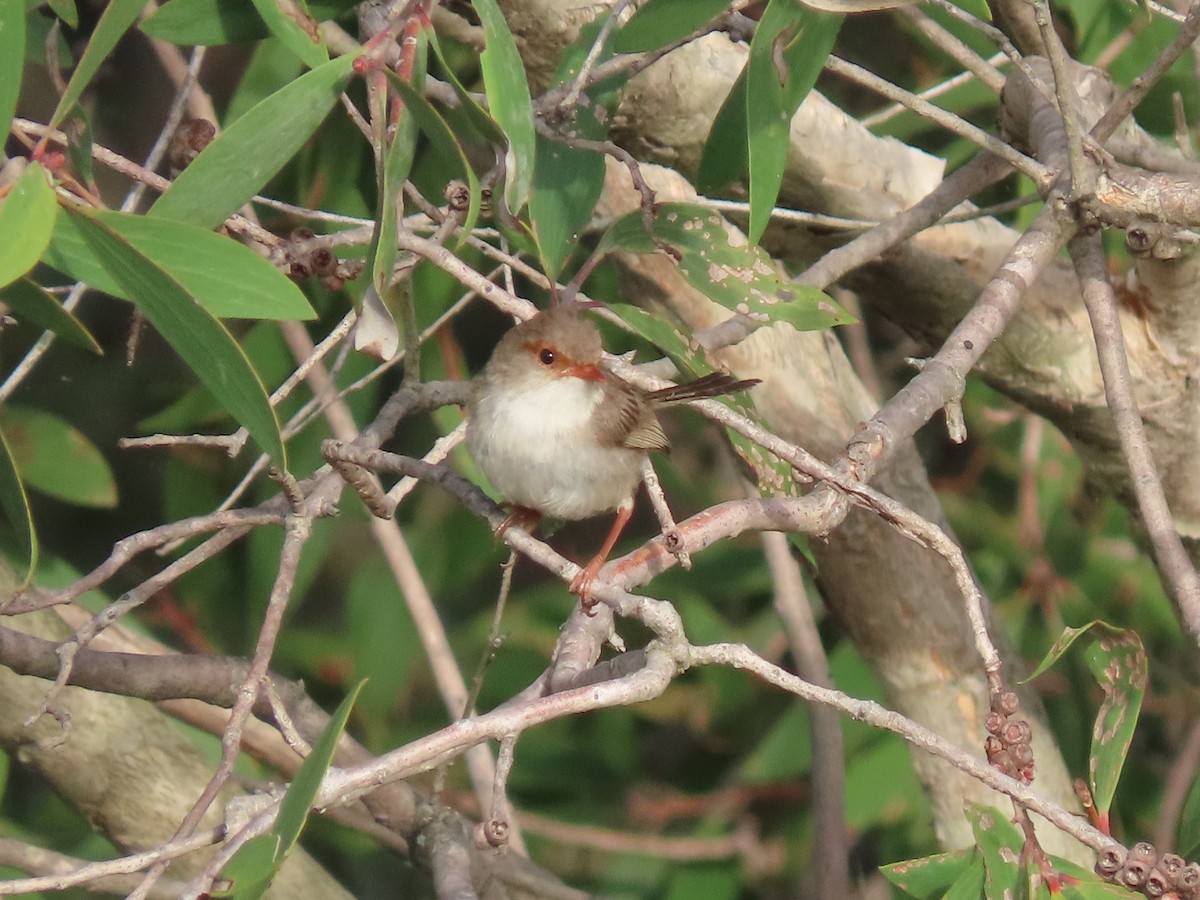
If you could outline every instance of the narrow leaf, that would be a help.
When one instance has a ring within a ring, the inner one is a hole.
[[[650,0],[641,7],[617,33],[614,40],[614,49],[619,53],[638,53],[654,51],[680,40],[697,31],[729,6],[728,0]]]
[[[83,324],[72,314],[65,310],[57,298],[29,279],[21,278],[0,290],[0,297],[19,321],[38,326],[77,346],[103,356],[102,348]]]
[[[405,117],[411,114],[421,131],[429,138],[435,152],[445,159],[456,163],[461,180],[467,184],[469,193],[468,209],[460,231],[460,242],[471,232],[478,218],[481,202],[481,193],[478,179],[455,135],[442,117],[421,93],[394,73],[388,71],[390,82],[400,95],[405,105]]]
[[[1118,628],[1097,620],[1079,628],[1067,628],[1026,681],[1032,680],[1054,664],[1079,637],[1090,632],[1093,641],[1085,653],[1086,664],[1105,694],[1094,726],[1089,766],[1090,786],[1097,809],[1102,815],[1108,813],[1139,714],[1147,683],[1147,663],[1144,649],[1136,632]]]
[[[1090,670],[1105,694],[1094,725],[1089,765],[1090,785],[1097,810],[1103,815],[1109,812],[1120,776],[1134,733],[1148,681],[1148,663],[1141,639],[1135,631],[1104,625],[1093,629],[1095,640],[1086,652],[1085,658]]]
[[[928,857],[909,860],[879,867],[879,871],[889,881],[909,895],[920,900],[939,900],[972,863],[979,861],[978,852],[972,848],[959,850]]]
[[[600,241],[599,250],[605,252],[623,250],[639,253],[666,251],[678,265],[680,273],[692,286],[731,311],[768,321],[787,322],[799,330],[817,330],[853,321],[852,317],[823,292],[795,283],[784,277],[769,256],[758,247],[736,246],[730,243],[722,218],[710,210],[692,204],[671,203],[658,206],[652,233],[647,233],[640,212],[633,213],[613,223]]]
[[[696,177],[697,189],[703,193],[710,193],[742,178],[748,170],[748,155],[746,133],[747,110],[746,81],[746,71],[744,68],[720,107],[711,127],[703,149]]]
[[[85,240],[102,264],[143,312],[154,327],[187,363],[200,380],[235,419],[247,428],[253,438],[281,467],[286,467],[286,453],[276,417],[261,381],[239,346],[223,325],[202,307],[180,282],[159,267],[101,220],[85,213],[74,213],[73,217]]]
[[[12,528],[27,563],[27,571],[21,587],[26,587],[31,583],[38,564],[39,547],[29,502],[7,439],[0,429],[0,505]]]
[[[73,426],[57,416],[41,410],[9,403],[0,410],[0,422],[8,439],[10,450],[24,484],[66,502],[81,506],[112,509],[117,503],[116,483],[109,465],[95,445]]]
[[[20,92],[25,62],[25,50],[26,40],[25,31],[26,7],[25,0],[0,0],[0,122],[7,123],[11,122]]]
[[[328,51],[318,29],[316,20],[309,13],[305,0],[253,0],[253,4],[271,33],[308,66],[314,69],[330,61]]]
[[[235,122],[201,152],[151,208],[150,215],[183,221],[211,228],[216,227],[251,198],[295,155],[325,118],[350,77],[355,56],[347,55],[333,60],[307,73],[260,102]]]
[[[51,127],[57,127],[79,100],[101,65],[120,39],[132,25],[145,5],[144,0],[111,0],[104,9],[94,29],[90,40],[67,86],[49,123]]]
[[[781,186],[789,148],[791,119],[814,84],[837,34],[842,18],[811,10],[798,0],[771,0],[754,34],[747,65],[746,110],[750,190],[750,217],[748,235],[751,243],[757,243],[768,223]]]
[[[66,25],[72,29],[78,29],[79,25],[78,11],[76,7],[75,0],[47,0],[47,4],[51,9]]]
[[[344,731],[354,704],[365,682],[360,680],[349,692],[337,708],[294,777],[280,805],[279,813],[273,831],[281,840],[280,854],[285,854],[294,846],[300,835],[323,780],[331,764],[339,741]]]
[[[269,833],[254,837],[241,847],[228,862],[211,892],[211,896],[226,898],[230,900],[257,900],[264,896],[279,868],[275,861],[279,852],[280,840],[277,834]],[[219,887],[223,882],[227,883],[228,887]]]
[[[529,202],[529,214],[543,269],[549,277],[556,280],[567,258],[578,245],[581,230],[591,217],[603,189],[605,166],[603,156],[596,152],[572,147],[539,134],[537,138],[533,189]],[[604,89],[594,87],[589,97],[590,102],[578,107],[572,131],[585,139],[600,140],[605,137],[606,127],[596,113],[599,108],[613,113],[620,95],[615,85]],[[556,84],[569,84],[575,79],[605,22],[599,19],[582,30],[579,38],[563,53],[555,79]],[[602,63],[613,56],[612,46],[604,46],[596,61]]]
[[[142,22],[139,27],[145,33],[177,44],[191,46],[208,46],[257,41],[269,37],[271,33],[266,24],[253,5],[242,0],[171,0]],[[317,22],[335,18],[355,4],[355,0],[309,0],[308,11]]]
[[[985,870],[984,895],[989,898],[1008,897],[1017,900],[1026,895],[1028,881],[1021,863],[1021,853],[1024,842],[1020,833],[1004,814],[994,808],[970,803],[965,811],[972,828]]]
[[[220,318],[239,318],[293,320],[314,318],[315,313],[298,287],[266,260],[236,241],[196,225],[105,211],[97,216],[177,281],[211,314]],[[57,224],[45,262],[67,275],[114,296],[132,300],[127,291],[107,272],[82,234],[76,218],[63,215]]]
[[[522,61],[511,33],[496,0],[472,0],[484,31],[486,47],[479,60],[492,116],[501,127],[508,141],[506,159],[504,199],[509,209],[515,216],[527,202],[533,177],[536,148],[534,119],[529,88]]]
[[[34,267],[48,246],[58,208],[54,191],[48,182],[46,170],[37,161],[28,165],[6,196],[0,199],[0,260],[0,287],[20,277]]]
[[[1193,783],[1185,802],[1177,828],[1177,836],[1176,845],[1178,852],[1186,858],[1192,858],[1200,847],[1200,778]]]

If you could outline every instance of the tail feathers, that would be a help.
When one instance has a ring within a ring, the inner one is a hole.
[[[746,390],[761,382],[759,378],[738,380],[728,373],[716,372],[693,381],[655,391],[649,394],[649,399],[657,405],[664,405],[719,396]]]

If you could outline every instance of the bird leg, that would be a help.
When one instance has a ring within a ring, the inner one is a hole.
[[[542,514],[535,509],[528,507],[506,504],[504,506],[510,510],[509,514],[495,531],[494,536],[497,541],[501,540],[505,532],[511,527],[515,525],[529,534],[533,534],[540,524],[542,519]]]
[[[588,595],[592,584],[608,557],[625,526],[631,518],[633,509],[632,503],[628,503],[618,508],[614,523],[602,547],[595,557],[575,576],[570,585],[570,591],[580,597],[582,608],[589,614],[598,601],[591,600]]]

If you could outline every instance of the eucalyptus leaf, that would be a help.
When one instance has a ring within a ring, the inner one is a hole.
[[[19,321],[38,326],[77,346],[99,355],[103,354],[101,346],[82,323],[72,314],[64,309],[60,300],[29,279],[22,277],[0,290],[0,297]]]
[[[142,0],[110,0],[101,14],[83,54],[78,63],[49,123],[51,127],[57,127],[79,100],[104,61],[136,20],[145,4]]]
[[[818,330],[855,321],[833,299],[819,290],[795,283],[782,275],[773,260],[761,248],[732,245],[721,217],[712,211],[692,204],[668,203],[657,207],[652,233],[647,232],[640,212],[631,213],[613,223],[600,241],[598,252],[628,251],[638,253],[665,252],[677,263],[680,273],[689,284],[729,310],[766,322],[785,322],[800,330]]]
[[[239,346],[222,324],[203,308],[184,286],[95,215],[78,212],[72,215],[85,241],[105,268],[143,312],[147,319],[184,360],[201,381],[233,417],[246,428],[258,444],[282,468],[286,468],[286,453],[275,412],[270,405],[263,384]]]
[[[315,69],[329,61],[329,52],[317,26],[317,22],[309,12],[305,0],[252,0],[254,6],[272,34],[308,66]]]
[[[11,122],[20,92],[25,63],[26,47],[26,10],[24,0],[0,0],[0,122]]]
[[[355,55],[347,55],[333,60],[303,75],[260,102],[231,125],[197,156],[150,209],[149,215],[214,228],[248,201],[294,156],[324,120],[351,76]]]
[[[13,530],[17,542],[25,559],[26,571],[21,587],[26,587],[31,583],[37,568],[39,555],[39,544],[27,495],[6,436],[0,426],[0,505]]]
[[[479,60],[492,116],[500,126],[509,142],[505,162],[505,185],[504,198],[509,210],[516,216],[527,202],[533,179],[536,148],[534,119],[529,87],[522,60],[503,14],[495,0],[472,0],[484,31],[486,47]]]
[[[10,451],[25,485],[74,505],[99,508],[114,508],[117,503],[117,489],[112,471],[104,457],[90,440],[71,424],[57,416],[39,409],[9,403],[0,408],[0,422],[7,437]]]
[[[728,0],[650,0],[637,9],[635,13],[617,33],[614,39],[614,49],[619,53],[638,53],[654,51],[667,46],[697,31],[729,6]]]
[[[46,170],[36,161],[28,164],[6,196],[0,197],[0,253],[0,286],[9,284],[33,268],[44,253],[49,243],[58,209],[55,193],[49,183]]]

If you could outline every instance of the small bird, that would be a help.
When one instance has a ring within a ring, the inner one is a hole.
[[[574,307],[563,305],[544,310],[506,333],[473,383],[467,407],[467,448],[478,466],[514,509],[501,531],[514,521],[540,521],[541,515],[575,521],[615,510],[616,520],[599,553],[574,577],[569,589],[589,608],[589,589],[630,517],[644,458],[649,450],[669,450],[669,443],[655,413],[659,407],[744,390],[758,383],[759,379],[739,380],[720,372],[683,384],[648,393],[624,381],[603,366],[601,337],[595,325]]]

